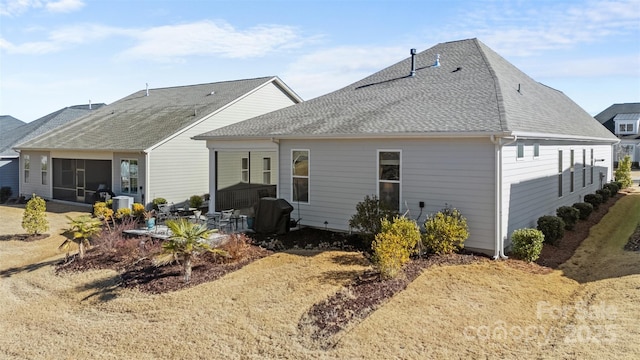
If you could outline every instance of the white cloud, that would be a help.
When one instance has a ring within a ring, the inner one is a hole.
[[[79,0],[60,0],[58,1],[54,1],[48,2],[45,6],[47,10],[51,12],[62,13],[66,13],[75,11],[81,9],[85,5],[83,1]]]
[[[0,5],[0,16],[18,16],[32,9],[41,9],[43,8],[50,12],[59,13],[64,13],[78,10],[86,4],[81,0],[60,0],[56,1],[44,0],[4,0]]]
[[[11,54],[22,54],[39,55],[57,52],[75,45],[83,44],[114,36],[133,36],[137,31],[92,24],[85,24],[61,28],[49,32],[47,40],[41,41],[28,42],[20,44],[14,44],[0,37],[0,49],[4,49]]]
[[[246,58],[263,56],[271,52],[300,46],[311,39],[302,39],[292,27],[277,25],[263,25],[250,28],[246,30],[239,30],[224,22],[201,21],[187,24],[161,26],[142,30],[134,35],[138,43],[120,54],[119,58],[137,58],[152,59],[164,61],[195,55],[218,55],[229,58]]]
[[[518,2],[514,4],[530,7],[515,7],[513,2],[484,2],[461,17],[461,22],[455,28],[445,30],[449,37],[451,33],[469,37],[478,37],[499,53],[508,56],[528,56],[540,54],[547,50],[569,48],[579,45],[603,41],[611,37],[638,31],[638,23],[640,19],[640,0],[622,0],[620,1],[589,1],[580,5],[557,3],[546,3],[542,6],[527,2]]]
[[[293,27],[276,25],[262,25],[243,30],[239,30],[224,22],[201,21],[190,23],[155,27],[143,29],[110,27],[96,24],[82,24],[55,29],[49,32],[46,40],[14,44],[5,39],[0,38],[0,48],[12,54],[44,54],[60,51],[67,48],[116,36],[130,38],[135,45],[116,54],[117,59],[143,59],[155,61],[180,61],[184,56],[217,55],[228,58],[243,58],[260,57],[272,52],[286,50],[299,47],[303,44],[315,41],[314,37],[302,38]]]
[[[282,74],[282,79],[306,100],[316,97],[338,89],[348,85],[401,60],[408,56],[408,48],[364,46],[356,47],[350,46],[320,50],[303,56],[291,64],[287,70]]]

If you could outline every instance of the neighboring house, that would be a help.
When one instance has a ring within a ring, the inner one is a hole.
[[[620,143],[616,147],[614,153],[614,162],[616,163],[625,156],[629,155],[633,164],[637,169],[640,158],[640,103],[623,103],[619,104],[614,104],[595,116],[596,119],[620,139]]]
[[[173,203],[183,202],[192,195],[208,193],[208,150],[190,138],[195,135],[298,103],[302,100],[277,77],[260,78],[144,90],[134,93],[42,136],[17,146],[21,154],[21,168],[20,191],[26,194],[35,193],[45,198],[90,203],[96,199],[95,193],[98,188],[107,187],[117,196],[131,196],[135,202],[147,204],[159,196]],[[40,164],[52,164],[45,167]]]
[[[223,170],[215,160],[227,152],[271,152],[278,157],[278,167],[271,170],[278,173],[277,194],[295,206],[292,217],[301,219],[301,225],[347,231],[357,204],[367,195],[376,195],[398,210],[423,223],[427,214],[434,213],[448,205],[459,209],[468,220],[470,232],[466,247],[501,256],[509,245],[509,236],[516,228],[535,227],[538,216],[555,213],[557,207],[580,202],[585,194],[592,193],[612,177],[612,144],[619,141],[592,117],[561,92],[536,82],[477,39],[470,39],[439,44],[339,90],[303,103],[197,136],[195,140],[204,140],[211,153],[210,193],[216,197],[216,180]]]
[[[9,125],[5,124],[5,119],[0,119],[0,187],[10,186],[13,198],[19,196],[19,153],[13,149],[18,144],[29,140],[54,129],[105,105],[103,104],[84,105],[77,105],[64,108],[42,117],[29,123],[25,123],[10,116]]]

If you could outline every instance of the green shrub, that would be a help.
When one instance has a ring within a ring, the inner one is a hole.
[[[615,196],[618,192],[619,191],[619,187],[616,182],[613,182],[605,184],[603,186],[604,189],[608,189],[610,192],[611,196]]]
[[[564,221],[566,230],[573,230],[580,216],[580,211],[572,206],[562,206],[556,210],[556,215]]]
[[[605,188],[597,190],[596,189],[596,194],[599,194],[602,198],[601,204],[607,202],[610,197],[611,194],[609,190]]]
[[[159,211],[158,205],[162,204],[166,204],[167,202],[168,201],[164,198],[160,197],[156,198],[155,197],[152,201],[153,205],[153,209],[157,211],[158,209]]]
[[[467,224],[466,220],[457,209],[448,207],[433,215],[429,215],[425,223],[425,233],[423,236],[423,243],[430,253],[443,254],[452,253],[464,247],[464,242],[469,236]]]
[[[541,217],[537,221],[537,229],[541,231],[544,235],[544,243],[554,244],[560,239],[564,236],[565,227],[565,223],[559,216],[546,215]]]
[[[623,160],[619,162],[618,167],[615,171],[615,180],[621,182],[622,187],[621,185],[620,189],[629,187],[633,185],[633,181],[631,175],[631,159],[629,155],[626,155]]]
[[[0,203],[4,203],[11,197],[12,193],[12,192],[11,188],[7,186],[2,186],[4,187],[0,187]]]
[[[189,200],[189,205],[191,208],[195,208],[198,209],[202,206],[203,202],[204,202],[202,197],[198,195],[192,195]]]
[[[622,188],[623,190],[622,182],[620,181],[613,181],[612,183],[616,184],[618,188],[618,190],[619,192]]]
[[[49,224],[46,218],[46,205],[45,200],[35,194],[33,194],[31,198],[26,204],[22,220],[22,228],[26,230],[29,235],[38,235],[43,233],[49,229]]]
[[[584,202],[590,203],[593,207],[595,211],[599,206],[602,202],[602,196],[599,194],[588,194],[584,196]]]
[[[538,259],[542,249],[544,240],[545,239],[544,234],[540,230],[526,228],[513,231],[511,238],[512,242],[512,253],[518,258],[528,262],[534,261]]]
[[[356,205],[356,213],[349,219],[349,226],[359,232],[360,232],[360,236],[367,248],[370,248],[371,243],[377,233],[381,233],[381,220],[392,220],[397,213],[388,207],[385,203],[381,201],[375,196],[365,196],[364,200]]]
[[[593,205],[589,203],[585,202],[579,202],[581,203],[577,203],[573,204],[573,207],[576,208],[579,212],[579,218],[582,220],[586,220],[593,211],[594,209]]]
[[[384,219],[381,222],[381,232],[375,235],[375,239],[372,244],[372,248],[374,256],[374,261],[380,273],[382,278],[392,278],[398,275],[403,265],[407,263],[411,254],[415,253],[416,246],[420,240],[420,231],[415,221],[402,217],[396,217],[391,221]]]

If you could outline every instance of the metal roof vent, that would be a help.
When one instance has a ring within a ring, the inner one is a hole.
[[[440,65],[440,54],[436,54],[436,58],[435,63],[431,66],[435,67],[439,67]]]
[[[417,49],[414,48],[410,49],[411,59],[411,67],[410,76],[413,77],[415,76],[416,71],[415,64],[415,60],[416,50]]]
[[[149,96],[149,90],[148,83],[146,83],[146,96]]]

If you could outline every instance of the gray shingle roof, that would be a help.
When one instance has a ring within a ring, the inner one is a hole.
[[[302,103],[200,135],[195,139],[250,137],[374,136],[446,134],[446,135],[507,133],[522,132],[555,134],[612,139],[611,134],[581,108],[561,92],[543,85],[535,81],[476,39],[470,39],[439,44],[416,55],[416,73],[414,77],[409,76],[411,65],[410,57],[339,90]],[[440,67],[434,67],[436,54],[440,54]]]
[[[20,126],[25,124],[26,123],[12,116],[8,115],[0,115],[0,134],[2,134],[12,129]]]
[[[19,154],[13,148],[36,137],[72,121],[106,105],[100,102],[99,104],[92,104],[90,110],[88,105],[76,105],[64,108],[44,116],[29,123],[24,124],[9,131],[0,133],[0,156],[5,157],[15,157]]]
[[[273,81],[276,77],[263,77],[254,79],[219,82],[204,84],[153,89],[149,89],[149,97],[144,89],[134,93],[40,137],[20,145],[20,148],[31,149],[101,150],[126,150],[141,151],[158,143],[171,135],[229,104],[263,84]]]
[[[615,126],[614,119],[616,115],[621,114],[640,113],[640,103],[621,103],[617,104],[613,104],[594,117],[610,131],[610,132],[615,133]]]

